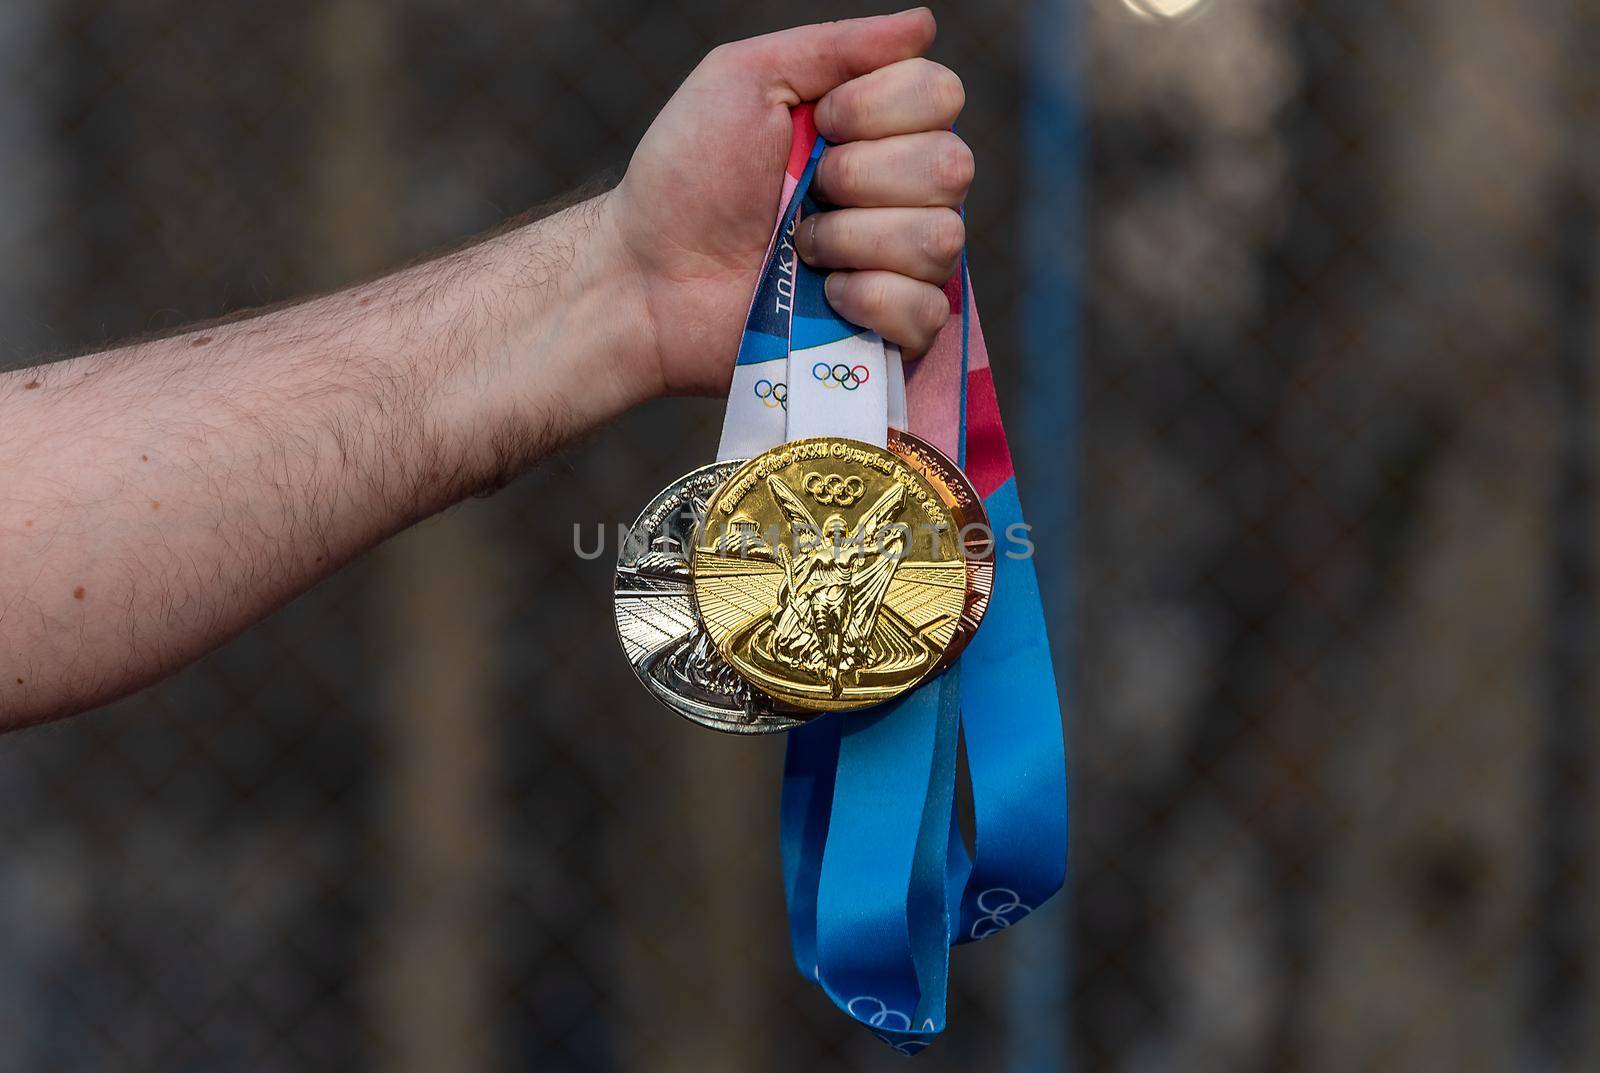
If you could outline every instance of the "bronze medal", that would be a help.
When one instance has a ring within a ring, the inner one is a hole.
[[[927,441],[907,432],[891,429],[889,433],[889,448],[925,476],[938,491],[952,515],[967,574],[967,587],[964,607],[954,636],[946,651],[940,667],[953,663],[976,632],[987,610],[993,588],[995,568],[995,539],[981,498],[963,471],[948,457]]]

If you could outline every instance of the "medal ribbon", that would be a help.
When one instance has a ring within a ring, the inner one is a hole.
[[[898,350],[836,316],[826,301],[821,277],[795,256],[792,238],[800,213],[817,211],[807,192],[823,148],[807,105],[794,110],[794,138],[773,242],[748,318],[732,383],[719,459],[746,457],[805,435],[843,436],[883,445],[888,427],[907,427],[962,463],[985,503],[997,539],[995,589],[982,626],[955,667],[896,701],[861,712],[823,716],[789,733],[781,814],[781,842],[792,945],[797,966],[845,1011],[903,1054],[923,1049],[944,1027],[949,946],[1004,931],[1061,887],[1066,861],[1065,747],[1039,592],[1031,561],[1010,542],[1024,521],[966,266],[946,287],[953,315],[930,352],[904,375]],[[975,847],[969,855],[953,812],[957,734],[964,736],[974,801]]]

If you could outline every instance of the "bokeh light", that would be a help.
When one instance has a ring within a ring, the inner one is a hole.
[[[1140,17],[1148,19],[1174,20],[1189,16],[1204,6],[1207,0],[1121,0],[1126,7]]]

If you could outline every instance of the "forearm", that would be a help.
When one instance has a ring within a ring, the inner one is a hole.
[[[361,286],[266,315],[0,376],[0,730],[91,706],[145,685],[220,643],[388,535],[454,501],[507,479],[564,438],[627,407],[649,391],[646,325],[633,280],[614,256],[602,199],[498,238]]]

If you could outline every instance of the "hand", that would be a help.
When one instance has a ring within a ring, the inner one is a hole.
[[[941,286],[954,272],[965,237],[959,212],[973,176],[973,154],[949,128],[965,103],[961,82],[952,71],[920,57],[933,42],[936,23],[927,9],[893,15],[806,26],[720,47],[707,56],[663,109],[638,146],[625,177],[605,206],[634,264],[649,322],[640,375],[661,392],[706,394],[726,392],[748,304],[772,233],[791,137],[790,106],[815,99],[817,129],[830,142],[814,178],[817,199],[837,208],[801,222],[796,248],[809,265],[831,270],[827,294],[838,313],[914,353],[924,352],[949,316]]]

